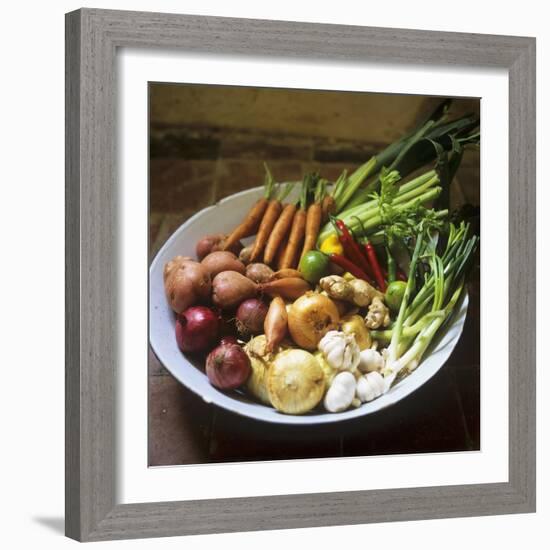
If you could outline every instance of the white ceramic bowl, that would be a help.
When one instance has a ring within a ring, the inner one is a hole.
[[[177,254],[195,257],[195,244],[203,235],[228,231],[239,223],[246,212],[262,193],[263,189],[259,187],[235,194],[208,208],[201,210],[176,230],[157,254],[150,267],[150,342],[157,357],[176,379],[202,398],[205,402],[214,404],[232,412],[258,420],[276,423],[299,425],[330,423],[364,416],[394,404],[420,387],[443,366],[460,338],[467,312],[468,299],[465,295],[445,330],[416,370],[393,387],[381,397],[358,408],[339,413],[316,412],[300,416],[286,415],[255,401],[244,394],[233,392],[222,392],[211,385],[206,377],[178,348],[175,337],[175,317],[165,298],[163,283],[163,265]]]

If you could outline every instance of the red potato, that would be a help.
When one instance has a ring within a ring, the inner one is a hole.
[[[220,233],[203,236],[196,244],[196,253],[199,260],[201,260],[211,253],[224,250],[225,242],[226,244],[227,235]],[[242,242],[238,241],[229,247],[228,251],[238,255],[243,247]]]
[[[191,257],[187,256],[175,256],[174,258],[165,264],[163,272],[163,278],[165,283],[170,274],[177,269],[186,262],[190,262],[197,263]]]
[[[225,271],[235,271],[242,274],[245,274],[245,266],[241,261],[237,259],[236,255],[228,251],[215,251],[207,255],[201,262],[201,263],[209,273],[213,279],[218,273]]]
[[[211,290],[211,279],[206,269],[199,263],[183,259],[176,257],[165,266],[164,272],[165,292],[169,303],[173,310],[178,314],[187,309],[187,308],[200,302],[208,300]]]

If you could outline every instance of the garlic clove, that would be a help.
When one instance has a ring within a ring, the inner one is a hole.
[[[368,373],[357,380],[356,387],[356,397],[363,402],[368,402],[373,400],[383,394],[385,390],[384,378],[376,371]]]
[[[373,349],[366,349],[361,351],[359,355],[359,370],[365,373],[376,371],[380,371],[384,366],[384,359],[382,355],[377,351]]]
[[[356,384],[355,377],[349,372],[345,371],[336,375],[324,398],[324,405],[327,411],[332,412],[340,412],[345,410],[350,407],[355,396],[356,390]]]

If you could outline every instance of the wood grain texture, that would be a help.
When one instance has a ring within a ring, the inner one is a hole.
[[[509,70],[509,275],[509,334],[514,341],[509,350],[509,431],[510,435],[509,466],[510,483],[526,500],[534,511],[536,500],[536,326],[536,189],[535,183],[536,163],[536,134],[535,41],[533,40],[520,54]]]
[[[66,468],[66,515],[67,535],[78,540],[99,540],[302,527],[525,512],[535,511],[535,42],[532,38],[316,24],[86,9],[66,15],[67,68],[66,267]],[[117,353],[116,314],[117,307],[116,278],[117,187],[115,157],[115,65],[116,47],[172,48],[217,55],[235,54],[332,60],[339,62],[411,62],[419,64],[508,68],[510,85],[510,334],[515,340],[510,349],[509,483],[371,491],[362,491],[125,505],[115,503],[115,400]]]
[[[80,264],[78,260],[80,252],[79,209],[80,201],[79,182],[80,104],[80,14],[73,14],[66,22],[66,173],[65,200],[66,212],[65,225],[66,247],[65,278],[66,282],[65,305],[65,355],[66,359],[65,378],[65,406],[66,410],[65,423],[65,519],[66,532],[69,536],[78,537],[81,531],[80,480],[80,454],[78,449],[80,442],[80,315]]]

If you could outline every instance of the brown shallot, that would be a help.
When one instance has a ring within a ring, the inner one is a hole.
[[[274,274],[273,270],[268,266],[262,263],[255,263],[249,264],[246,268],[246,276],[253,281],[257,283],[263,283],[271,280]]]
[[[282,342],[287,332],[288,315],[284,301],[280,296],[275,296],[271,302],[266,316],[264,322],[264,331],[267,341],[267,351],[272,352]]]
[[[270,280],[280,279],[292,277],[297,278],[303,278],[303,276],[301,272],[295,269],[288,268],[286,269],[282,269],[275,272],[274,272],[270,278]]]
[[[232,309],[237,307],[242,301],[255,296],[257,289],[257,285],[252,281],[240,273],[233,271],[224,271],[215,276],[212,282],[212,300],[214,304],[222,309]]]
[[[304,279],[296,277],[287,277],[289,278],[277,279],[258,285],[258,289],[260,293],[264,293],[270,296],[280,296],[285,299],[290,300],[295,300],[311,289],[310,285]]]

